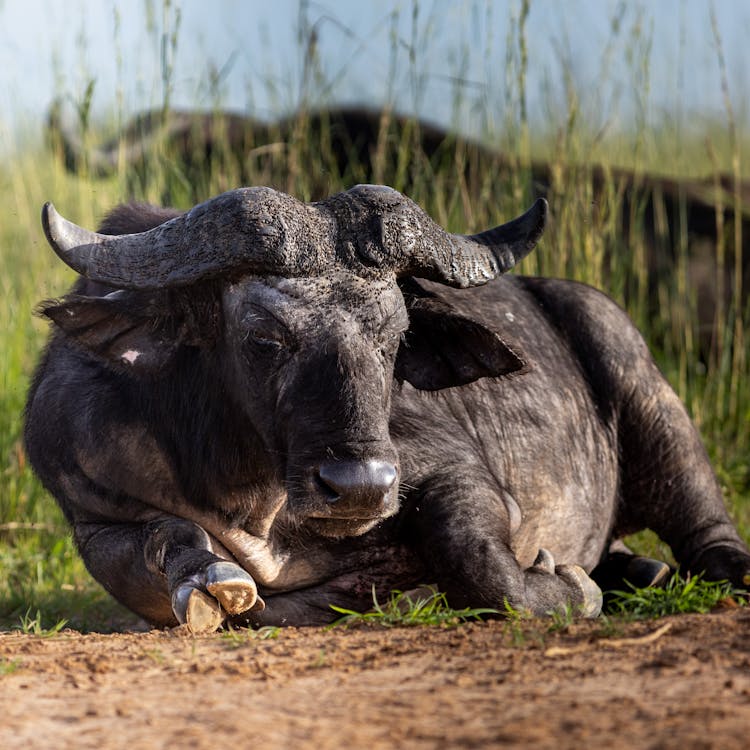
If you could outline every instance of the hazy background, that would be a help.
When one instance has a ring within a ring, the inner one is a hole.
[[[123,120],[141,109],[161,105],[167,96],[172,106],[221,106],[267,118],[294,109],[305,96],[315,105],[333,102],[394,103],[398,109],[477,134],[491,129],[521,105],[508,79],[517,76],[522,55],[527,54],[525,89],[529,123],[544,126],[562,115],[567,92],[575,91],[581,113],[593,128],[611,132],[634,122],[657,127],[667,119],[672,127],[701,130],[708,120],[725,118],[717,39],[710,17],[713,9],[732,103],[739,127],[745,129],[749,120],[748,91],[750,4],[747,0],[660,0],[656,2],[615,2],[611,0],[532,0],[525,25],[528,50],[519,50],[514,30],[523,8],[521,1],[434,0],[320,1],[196,0],[0,0],[0,132],[6,145],[14,142],[16,133],[35,135],[53,98],[61,97],[74,106],[83,100],[89,82],[94,81],[92,104],[93,119]],[[306,54],[315,57],[317,80],[302,80]],[[300,38],[315,28],[316,50],[301,49]]]

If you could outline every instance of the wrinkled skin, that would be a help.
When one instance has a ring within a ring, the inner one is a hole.
[[[367,280],[343,269],[319,276],[291,278],[249,276],[165,291],[118,291],[81,279],[70,297],[45,308],[58,327],[28,396],[26,441],[33,466],[66,513],[87,568],[118,600],[157,626],[187,621],[196,630],[213,629],[227,617],[248,624],[318,624],[336,617],[329,604],[367,609],[373,593],[434,582],[456,606],[517,607],[541,614],[572,605],[591,617],[598,613],[602,597],[592,578],[617,538],[648,526],[669,544],[683,569],[747,584],[750,555],[728,518],[705,451],[682,405],[655,366],[638,332],[614,302],[587,286],[565,281],[506,276],[477,289],[459,290],[389,275]],[[172,215],[156,211],[132,216],[125,210],[111,217],[105,232],[140,231]]]

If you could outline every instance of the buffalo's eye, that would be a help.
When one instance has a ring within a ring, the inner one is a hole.
[[[285,340],[271,332],[253,329],[248,329],[247,334],[250,341],[255,344],[269,348],[285,348]]]
[[[247,342],[265,349],[275,349],[288,348],[290,341],[290,335],[288,329],[275,319],[267,316],[261,316],[256,313],[249,313],[242,319]]]

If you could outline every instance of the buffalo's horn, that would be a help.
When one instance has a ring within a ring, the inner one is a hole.
[[[481,285],[508,271],[533,250],[543,233],[548,209],[547,201],[541,197],[526,213],[507,223],[474,235],[463,235],[447,233],[438,226],[431,233],[432,252],[417,258],[423,268],[408,270],[413,275],[422,275],[451,286],[462,288]]]
[[[188,212],[145,232],[112,236],[86,230],[61,217],[49,202],[42,210],[42,223],[50,245],[66,264],[85,277],[120,288],[147,289],[185,285],[198,280],[229,274],[236,270],[251,273],[272,273],[282,275],[297,275],[319,271],[330,263],[330,251],[326,243],[318,240],[329,228],[321,225],[322,217],[308,206],[287,195],[268,188],[243,188],[227,192],[195,207]],[[295,216],[291,226],[283,220],[284,216]]]
[[[218,196],[152,229],[134,234],[106,235],[86,230],[61,217],[49,203],[42,210],[42,221],[49,244],[66,264],[85,277],[120,288],[150,289],[191,284],[196,281],[240,272],[294,276],[322,273],[336,262],[348,267],[374,264],[402,275],[415,275],[457,287],[478,286],[507,271],[532,250],[543,232],[548,203],[541,198],[524,216],[476,235],[448,234],[420,208],[400,193],[384,186],[361,185],[316,204],[307,204],[269,188],[239,188]],[[374,218],[380,226],[380,232],[375,231]]]
[[[512,268],[533,249],[543,233],[548,209],[547,201],[541,198],[523,215],[505,224],[474,235],[463,235],[448,233],[414,202],[393,189],[378,185],[359,185],[326,201],[335,211],[342,198],[346,198],[347,204],[355,209],[352,214],[360,223],[357,232],[360,238],[374,238],[371,221],[375,217],[379,217],[379,242],[358,242],[359,256],[366,261],[393,268],[398,275],[428,278],[451,286],[463,288],[483,284]]]

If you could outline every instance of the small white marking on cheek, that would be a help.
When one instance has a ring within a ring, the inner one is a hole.
[[[506,312],[505,315],[506,319],[510,322],[514,322],[515,321],[515,317],[513,313],[511,312]]]
[[[141,352],[133,350],[127,350],[121,355],[121,359],[129,364],[134,364],[137,359],[141,354]]]

